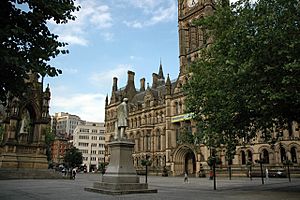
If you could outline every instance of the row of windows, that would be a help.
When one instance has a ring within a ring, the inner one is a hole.
[[[145,137],[141,137],[139,141],[138,139],[136,146],[138,151],[149,151],[154,149],[155,147],[158,151],[162,150],[161,136],[159,135],[155,137],[150,137],[152,136],[148,135]]]
[[[162,111],[161,113],[157,113],[156,116],[153,117],[151,114],[147,115],[144,115],[142,119],[141,117],[129,119],[129,122],[128,127],[131,128],[136,128],[142,126],[140,125],[149,124],[153,124],[160,123],[164,122],[165,118],[165,116]],[[109,132],[113,132],[115,128],[115,123],[109,123],[111,124],[107,124],[107,128]]]
[[[104,148],[104,144],[101,144],[97,145],[97,143],[92,143],[91,146],[93,147],[97,147],[97,146],[101,148]],[[88,147],[89,145],[89,143],[87,143],[79,142],[79,146],[82,147]]]
[[[89,129],[80,128],[80,130],[78,131],[83,132],[87,132],[88,134],[89,130]]]
[[[89,136],[85,135],[79,135],[79,139],[83,139],[88,140],[89,138]]]
[[[91,132],[94,133],[98,133],[103,134],[106,132],[103,130],[92,129]],[[90,131],[90,129],[81,128],[80,127],[79,132],[85,133],[89,133]]]
[[[95,150],[92,150],[91,154],[97,154],[97,151],[99,155],[104,155],[105,153],[105,151],[103,150],[97,150],[99,151]],[[79,151],[84,154],[88,154],[89,152],[89,150],[87,149],[80,149]]]
[[[246,163],[247,165],[247,161],[252,162],[253,162],[253,156],[251,151],[249,150],[245,151],[241,151],[241,164],[245,165]],[[269,164],[270,162],[269,156],[270,158],[270,153],[267,149],[263,149],[261,154],[260,157],[262,158],[259,158],[265,162],[263,163]],[[287,155],[286,150],[284,147],[280,147],[280,152],[279,150],[280,156],[280,162],[283,163],[288,159]],[[298,163],[297,158],[297,151],[296,147],[292,147],[290,150],[291,157],[291,161],[294,163]]]
[[[83,157],[83,161],[88,161],[89,159],[90,158],[92,162],[93,161],[96,161],[97,159],[97,157],[87,157]],[[104,159],[102,158],[98,158],[98,161],[102,161]]]
[[[88,147],[89,145],[89,143],[85,143],[79,142],[79,146],[82,147]]]
[[[89,140],[90,138],[89,135],[79,135],[79,139],[85,140]],[[101,136],[97,137],[99,136],[92,136],[91,140],[92,139],[93,140],[98,140],[99,137],[99,140],[105,140],[105,137]]]

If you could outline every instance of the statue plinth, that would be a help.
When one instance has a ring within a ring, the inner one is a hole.
[[[133,142],[122,139],[120,140],[113,141],[108,144],[111,152],[110,162],[107,168],[106,172],[103,176],[101,182],[95,182],[92,188],[85,188],[86,191],[96,192],[100,193],[109,194],[119,194],[142,193],[157,193],[157,189],[148,189],[148,184],[144,183],[140,183],[140,181],[133,164],[132,152],[135,144]]]
[[[108,144],[109,148],[110,146],[111,153],[110,162],[108,166],[105,174],[103,175],[102,182],[113,183],[139,183],[139,178],[136,173],[136,171],[133,165],[132,152],[133,149],[135,144],[131,142],[127,141],[114,141]]]

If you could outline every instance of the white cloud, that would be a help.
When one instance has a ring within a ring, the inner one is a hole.
[[[128,3],[135,7],[143,9],[144,12],[147,13],[151,13],[154,8],[160,5],[164,2],[166,2],[166,0],[128,0]]]
[[[172,20],[176,13],[177,9],[177,7],[175,3],[172,3],[169,7],[163,8],[161,8],[154,12],[154,14],[152,18],[145,24],[153,25],[158,23]]]
[[[65,67],[62,69],[63,73],[73,74],[71,75],[76,74],[78,73],[78,69],[74,68],[71,68]]]
[[[74,2],[82,8],[77,12],[72,14],[77,17],[75,21],[70,21],[66,24],[58,25],[52,22],[49,22],[54,26],[53,31],[60,36],[60,40],[68,43],[71,45],[79,45],[86,46],[89,44],[88,37],[88,30],[92,29],[95,30],[101,30],[101,31],[109,29],[112,25],[113,20],[112,19],[109,7],[96,0],[90,0],[88,1],[82,0]],[[107,38],[104,34],[104,39],[108,39]],[[111,39],[112,35],[111,36],[109,39]]]
[[[105,105],[105,100],[106,96],[102,94],[88,94],[90,93],[82,94],[59,95],[59,94],[54,92],[53,96],[52,94],[51,105],[50,110],[52,111],[50,112],[68,112],[72,114],[78,115],[82,120],[85,120],[95,122],[104,122],[105,113],[104,109]],[[51,109],[53,107],[56,109],[54,110]],[[61,90],[56,90],[59,91],[63,91]]]
[[[114,34],[109,32],[105,32],[101,33],[101,34],[106,41],[113,41],[114,39]]]
[[[143,57],[135,56],[131,55],[129,58],[131,59],[129,60],[141,60],[142,58]]]
[[[88,44],[88,40],[87,40],[84,38],[80,36],[78,36],[67,34],[60,34],[60,40],[67,43],[71,45],[76,45],[87,46]]]
[[[132,21],[130,22],[125,20],[125,21],[122,22],[129,27],[136,28],[143,28],[144,25],[140,22],[136,21]]]
[[[136,19],[131,21],[125,20],[122,22],[129,27],[136,28],[142,28],[146,26],[151,26],[156,24],[159,23],[167,22],[174,19],[177,15],[177,5],[176,1],[172,0],[142,0],[144,1],[138,0],[129,0],[129,2],[128,3],[137,8],[143,10],[145,17],[144,15],[144,20],[139,19],[139,20]]]
[[[112,83],[114,77],[120,78],[121,77],[127,77],[127,74],[128,70],[133,70],[132,66],[131,66],[127,64],[121,64],[116,67],[117,68],[112,68],[111,70],[107,71],[103,71],[99,73],[93,73],[93,74],[90,79],[90,81],[98,86],[105,86],[109,83]]]

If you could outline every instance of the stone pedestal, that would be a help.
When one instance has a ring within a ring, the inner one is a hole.
[[[136,173],[133,163],[132,152],[133,152],[134,144],[133,142],[127,141],[121,140],[123,141],[114,141],[108,144],[110,148],[111,152],[110,162],[107,168],[106,172],[103,176],[101,182],[95,182],[92,188],[85,188],[86,191],[90,191],[95,192],[109,194],[119,194],[142,193],[157,193],[157,189],[148,189],[148,184],[144,183],[140,183],[139,178]]]

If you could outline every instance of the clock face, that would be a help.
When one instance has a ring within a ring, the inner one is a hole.
[[[188,0],[187,3],[188,7],[192,7],[196,5],[198,2],[198,0]]]

